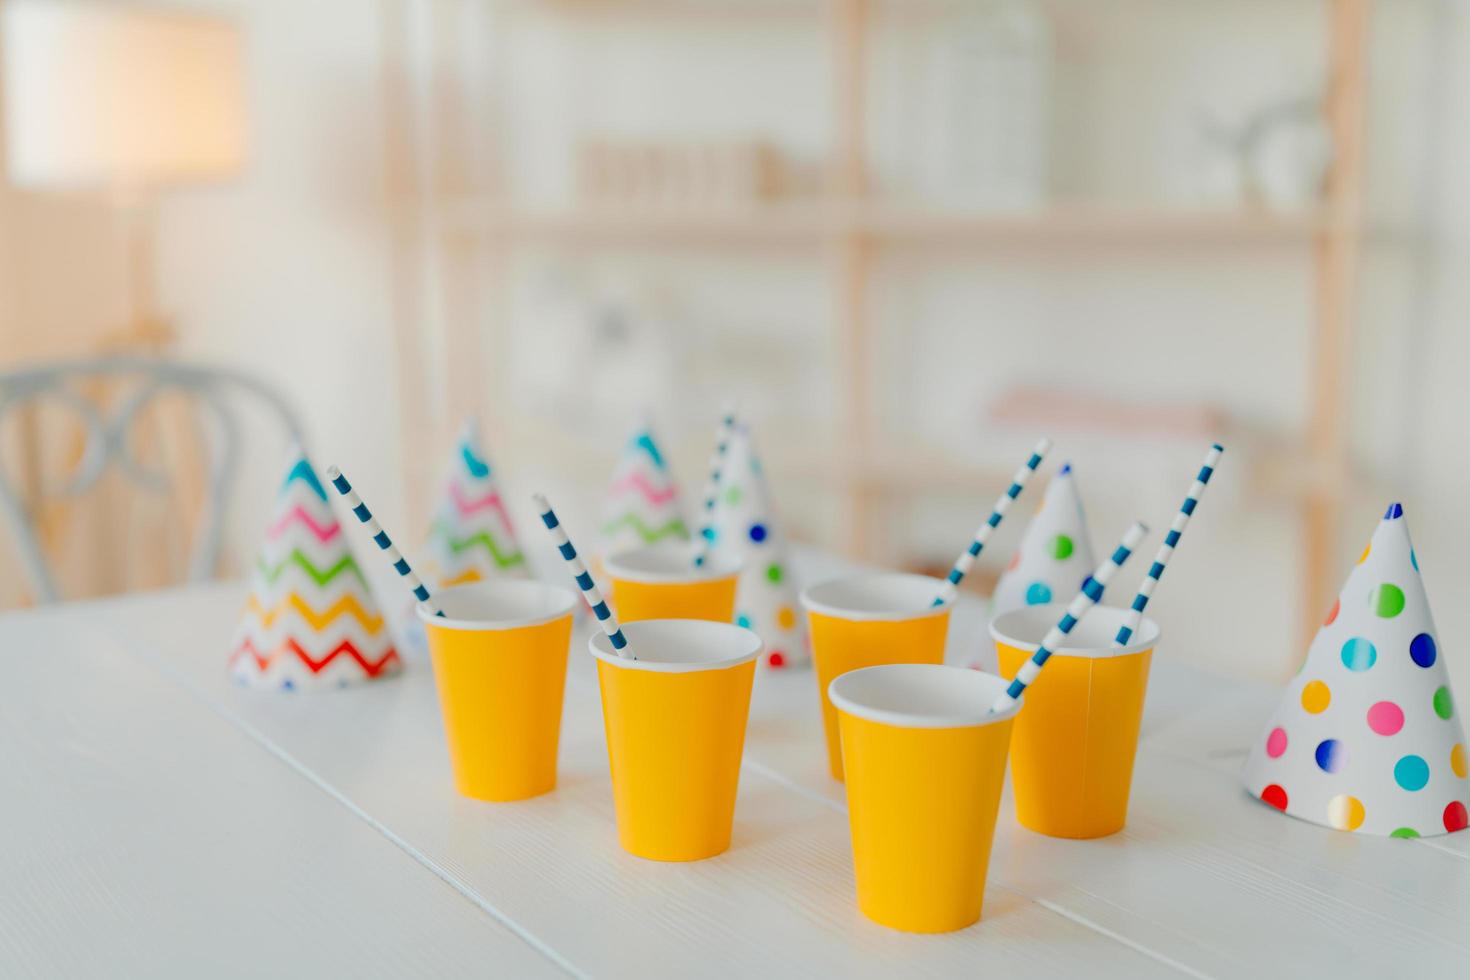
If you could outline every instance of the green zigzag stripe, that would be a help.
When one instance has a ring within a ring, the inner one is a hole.
[[[256,557],[256,569],[268,583],[274,584],[288,565],[295,564],[320,586],[325,586],[346,570],[350,570],[366,588],[367,584],[364,576],[351,555],[345,555],[329,568],[324,570],[318,569],[300,549],[293,549],[290,554],[273,567],[268,566],[263,557]]]
[[[646,545],[670,536],[688,537],[688,530],[682,519],[676,518],[659,527],[650,527],[635,513],[630,512],[605,523],[602,528],[603,535],[611,537],[625,526],[632,528]]]
[[[436,532],[456,556],[478,543],[484,547],[499,568],[504,569],[521,565],[525,562],[524,556],[519,550],[513,549],[507,552],[502,552],[492,536],[486,531],[481,531],[469,537],[461,539],[453,536],[441,526],[436,526]]]

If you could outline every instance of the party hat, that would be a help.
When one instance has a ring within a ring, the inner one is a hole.
[[[1303,668],[1288,686],[1277,711],[1252,749],[1241,778],[1250,793],[1287,814],[1341,830],[1400,837],[1430,836],[1465,829],[1470,798],[1465,739],[1456,711],[1440,646],[1401,505],[1391,504],[1311,644]]]
[[[481,446],[478,429],[473,419],[465,420],[442,484],[442,491],[426,543],[424,560],[419,564],[427,584],[441,588],[503,575],[527,577],[527,565],[499,489],[495,472]]]
[[[675,481],[651,427],[645,424],[640,426],[629,440],[612,478],[597,550],[603,556],[664,541],[688,541],[689,537]]]
[[[992,616],[1025,606],[1067,601],[1096,566],[1085,516],[1071,464],[1063,465],[1050,482],[1037,512],[1023,533],[1020,545],[997,583],[994,594]]]
[[[293,446],[292,459],[256,561],[251,587],[229,658],[232,675],[241,683],[257,687],[290,690],[333,688],[390,675],[400,667],[400,661],[383,618],[328,501],[326,491],[304,453]]]
[[[741,560],[743,567],[737,590],[736,624],[757,632],[765,644],[765,664],[774,668],[807,664],[810,660],[804,617],[798,614],[798,590],[791,574],[785,538],[779,526],[763,470],[747,425],[737,422],[728,447],[717,497],[713,553]]]

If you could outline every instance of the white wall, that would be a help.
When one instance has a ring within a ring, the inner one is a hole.
[[[395,255],[383,52],[399,42],[404,14],[391,2],[258,0],[237,6],[249,33],[253,154],[246,174],[226,188],[173,194],[162,210],[159,297],[183,328],[189,352],[260,370],[300,405],[319,457],[340,460],[395,525],[422,523],[406,513],[394,339]],[[874,293],[879,319],[879,414],[892,429],[979,453],[987,446],[977,421],[1001,382],[1022,377],[1212,401],[1265,432],[1294,432],[1303,422],[1311,285],[1306,244],[1175,253],[1153,247],[1063,254],[898,254],[882,261]],[[1470,160],[1465,126],[1470,12],[1436,0],[1396,0],[1375,5],[1369,175],[1374,214],[1411,231],[1374,246],[1365,274],[1354,380],[1354,453],[1406,502],[1445,634],[1470,630],[1453,597],[1470,582],[1455,558],[1470,527],[1461,507],[1470,469],[1458,446],[1470,342],[1461,324],[1470,193],[1460,178]],[[678,17],[586,16],[518,5],[511,47],[511,176],[529,201],[565,199],[567,139],[582,131],[770,138],[813,160],[825,145],[826,61],[815,13]],[[1060,198],[1135,203],[1174,195],[1168,169],[1189,152],[1179,139],[1197,112],[1320,73],[1322,3],[1215,4],[1136,0],[1107,4],[1049,3],[1057,19],[1051,187]],[[667,317],[650,328],[676,357],[662,415],[674,443],[702,446],[721,369],[778,376],[776,384],[749,384],[766,425],[813,432],[834,409],[821,255],[778,249],[742,255],[603,254],[574,268],[613,291],[657,294]],[[1182,656],[1265,676],[1286,672],[1296,621],[1296,520],[1284,502],[1253,500],[1232,457],[1162,592],[1158,609]],[[0,260],[26,291],[0,299],[0,313],[48,326],[121,314],[121,270],[105,260],[116,239],[70,236],[48,209],[19,248],[12,233]],[[1141,508],[1157,525],[1166,522],[1197,453],[1179,447],[1126,461],[1136,481],[1118,478],[1107,445],[1074,445],[1100,542]],[[552,312],[535,303],[548,255],[532,252],[515,263],[518,333],[486,351],[485,378],[509,377],[518,396]],[[923,555],[948,554],[955,534],[968,534],[993,492],[930,494],[894,511],[895,536]],[[825,495],[792,479],[779,489],[798,532],[824,539],[833,525]],[[901,99],[874,97],[879,176],[902,164]],[[503,459],[512,473],[589,473],[572,481],[592,501],[606,460]],[[275,478],[270,460],[249,471],[260,507],[240,515],[235,539],[246,551]],[[554,423],[615,442],[624,415],[595,409]],[[79,250],[90,251],[88,290],[70,290],[44,272]],[[1348,517],[1345,539],[1360,541],[1384,504],[1375,488]],[[877,77],[890,79],[922,24],[876,54]],[[701,449],[677,456],[687,482],[704,468]],[[1470,673],[1467,658],[1446,644],[1458,672]],[[1428,215],[1431,238],[1416,238],[1415,222]],[[0,214],[12,227],[18,207],[11,200]]]
[[[170,197],[162,212],[159,255],[160,303],[180,324],[185,354],[250,369],[273,381],[300,410],[318,466],[339,461],[387,521],[398,518],[402,492],[396,362],[393,346],[390,202],[385,160],[384,11],[393,6],[349,0],[255,0],[221,7],[238,12],[247,35],[251,137],[250,161],[242,177],[217,190],[184,192]],[[254,451],[233,538],[239,556],[248,557],[259,520],[279,478],[280,448],[265,444]]]

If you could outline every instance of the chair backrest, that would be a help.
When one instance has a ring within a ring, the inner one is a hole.
[[[208,440],[203,509],[189,558],[188,581],[209,579],[216,572],[225,515],[242,439],[234,405],[249,398],[264,407],[286,437],[299,441],[303,433],[297,418],[283,398],[264,382],[242,372],[143,356],[117,355],[57,362],[0,373],[0,426],[13,414],[43,404],[55,404],[73,412],[84,433],[80,458],[72,477],[53,495],[76,496],[90,489],[113,463],[136,487],[166,493],[176,478],[137,460],[129,435],[141,413],[160,396],[181,394],[214,420],[213,437]],[[55,577],[45,555],[32,509],[27,506],[12,476],[0,458],[0,510],[17,545],[21,566],[39,603],[58,599]],[[101,383],[123,389],[114,405],[102,407],[83,390]]]

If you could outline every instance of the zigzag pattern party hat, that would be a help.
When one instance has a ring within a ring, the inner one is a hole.
[[[996,585],[991,615],[995,616],[1020,607],[1068,601],[1096,566],[1086,520],[1071,463],[1063,465],[1049,483],[1038,511],[1025,530],[1018,548]]]
[[[676,483],[650,425],[642,425],[632,435],[614,472],[599,537],[598,553],[603,556],[663,541],[687,542],[691,536],[685,521]]]
[[[1397,837],[1429,836],[1465,829],[1470,798],[1465,740],[1449,685],[1448,675],[1401,505],[1390,506],[1311,644],[1305,662],[1249,756],[1242,777],[1249,793],[1292,816],[1341,830]]]
[[[256,561],[251,588],[229,656],[230,671],[239,682],[255,687],[290,690],[335,688],[390,675],[401,665],[388,629],[330,505],[323,485],[301,449],[293,446],[292,459]]]
[[[743,568],[737,589],[736,624],[753,630],[765,641],[765,664],[774,668],[807,664],[810,659],[805,617],[798,614],[798,591],[788,562],[786,540],[778,524],[767,481],[747,425],[737,425],[728,448],[717,497],[713,552],[743,561]]]
[[[442,588],[501,575],[528,576],[527,564],[505,506],[493,468],[482,449],[474,420],[465,420],[443,482],[441,496],[426,542],[422,573],[426,583]]]

